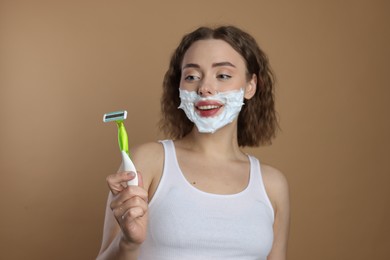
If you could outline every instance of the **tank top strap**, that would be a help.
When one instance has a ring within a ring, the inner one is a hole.
[[[172,158],[170,158],[174,153],[175,155],[175,150],[174,145],[172,140],[168,139],[166,140],[160,140],[159,142],[163,145],[164,151],[164,157],[165,155],[164,163],[167,163],[167,161],[172,161]]]
[[[167,139],[168,140],[164,140],[158,141],[163,144],[164,150],[164,170],[167,169],[175,169],[169,173],[173,172],[176,174],[170,174],[170,178],[175,177],[173,178],[177,178],[180,176],[176,176],[179,171],[180,173],[180,168],[178,164],[177,159],[176,152],[173,140]]]
[[[250,161],[250,180],[248,186],[248,192],[250,192],[253,197],[257,198],[261,198],[268,207],[269,207],[273,214],[274,214],[274,210],[271,202],[266,191],[266,190],[261,169],[261,165],[259,161],[256,157],[249,155],[248,156],[248,157]]]
[[[163,172],[156,190],[153,197],[149,203],[150,207],[155,204],[167,195],[170,191],[170,189],[180,186],[182,183],[182,178],[180,175],[180,169],[177,162],[176,158],[176,154],[174,144],[172,140],[166,139],[157,141],[163,145],[164,153],[164,157]]]

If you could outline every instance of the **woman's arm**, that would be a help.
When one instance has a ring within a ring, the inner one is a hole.
[[[108,197],[106,209],[102,245],[97,259],[137,259],[139,245],[144,241],[146,236],[147,216],[147,207],[148,194],[142,187],[143,183],[141,174],[139,177],[139,186],[130,186],[125,188],[120,184],[127,181],[135,177],[123,172],[108,176],[107,181],[111,191]]]
[[[132,150],[132,159],[138,170],[139,186],[130,186],[126,188],[124,184],[129,180],[135,177],[131,174],[124,172],[119,172],[107,177],[107,182],[110,189],[106,206],[102,244],[97,259],[137,259],[139,248],[142,243],[146,238],[146,231],[148,216],[148,202],[154,192],[154,185],[150,185],[154,182],[156,175],[162,171],[163,159],[163,150],[161,144],[155,143],[148,143],[140,146]]]
[[[289,231],[290,217],[289,192],[288,184],[286,178],[281,172],[276,169],[269,166],[262,166],[263,177],[267,192],[275,211],[274,232],[274,239],[272,248],[267,260],[285,260],[287,257],[287,248]]]

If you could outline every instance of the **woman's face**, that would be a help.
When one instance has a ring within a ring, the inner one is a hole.
[[[256,86],[256,80],[255,75],[248,83],[247,76],[247,71],[244,58],[226,42],[222,40],[209,39],[207,40],[200,40],[193,43],[184,55],[181,67],[182,71],[180,83],[180,88],[184,90],[197,92],[200,96],[210,96],[220,92],[235,90],[239,90],[240,88],[244,88],[245,94],[245,98],[251,98],[251,92],[247,90]]]
[[[214,40],[200,40],[193,43],[184,55],[182,65],[182,73],[180,83],[180,95],[181,103],[179,107],[184,110],[187,116],[197,127],[200,133],[213,133],[236,119],[242,107],[245,98],[250,98],[254,95],[256,88],[256,78],[254,75],[251,80],[247,80],[246,66],[243,57],[237,52],[225,41],[212,39]]]

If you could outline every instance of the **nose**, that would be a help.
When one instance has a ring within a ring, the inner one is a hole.
[[[202,87],[198,89],[198,93],[200,96],[204,96],[213,95],[213,93],[210,89],[203,87]]]
[[[209,82],[205,79],[204,79],[200,82],[198,90],[198,95],[203,96],[208,96],[217,94],[216,88],[215,88],[211,82]]]

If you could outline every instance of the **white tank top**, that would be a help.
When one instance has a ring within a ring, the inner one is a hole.
[[[274,211],[265,190],[258,160],[248,155],[250,163],[250,178],[248,186],[239,193],[228,195],[213,194],[201,191],[189,183],[181,171],[177,161],[174,144],[171,140],[161,141],[164,147],[165,155],[163,173],[158,187],[149,205],[149,220],[146,240],[141,246],[139,260],[255,260],[265,260],[271,249],[273,241],[273,233]]]

